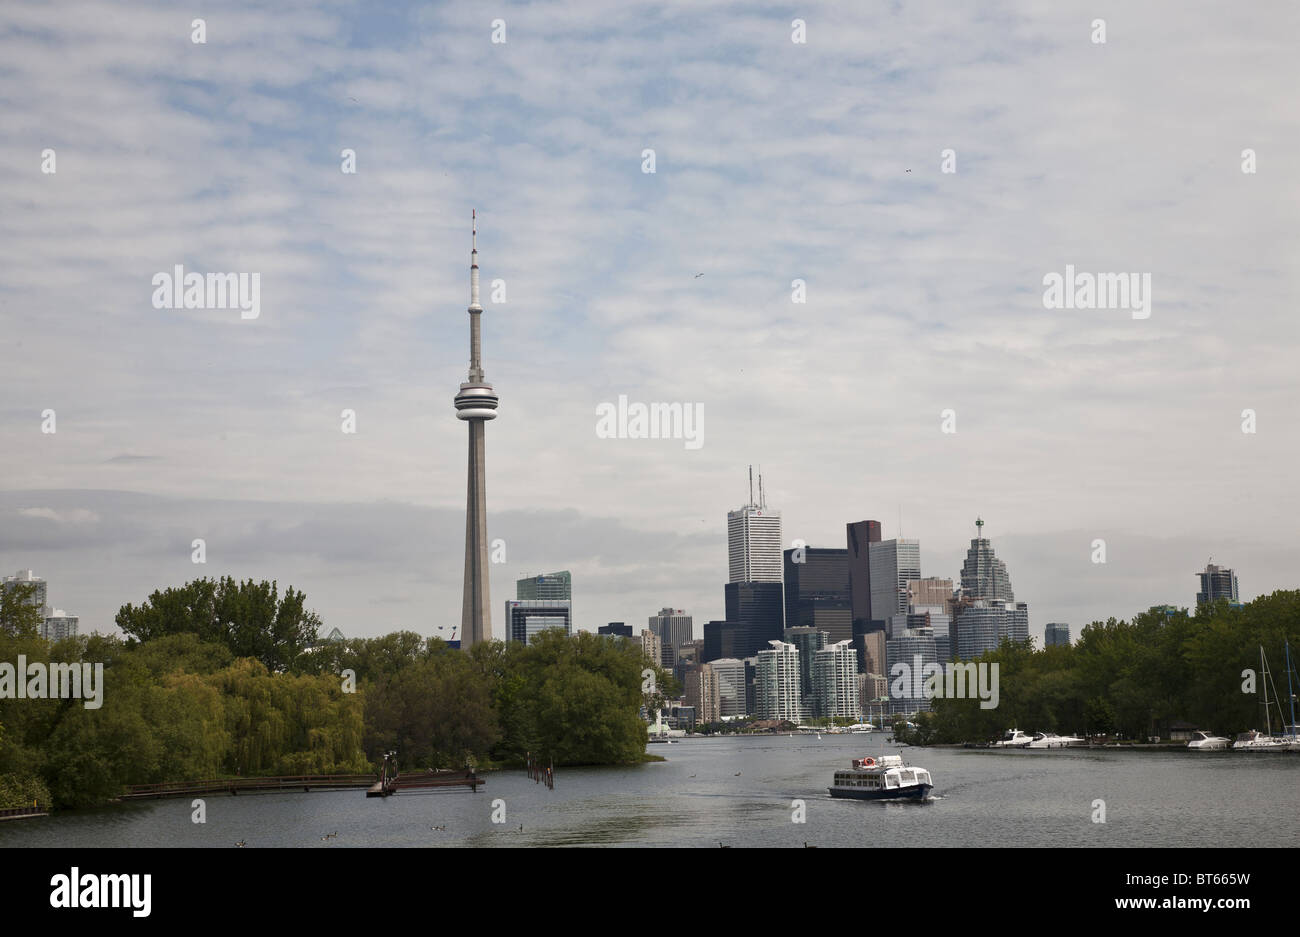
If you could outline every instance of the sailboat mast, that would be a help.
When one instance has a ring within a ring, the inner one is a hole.
[[[1289,656],[1289,639],[1284,639],[1284,647],[1286,659],[1288,682],[1288,693],[1290,705],[1290,734],[1294,740],[1296,733],[1295,706],[1295,695],[1292,687],[1291,672],[1292,668]]]
[[[1271,738],[1271,721],[1268,707],[1267,692],[1269,679],[1266,661],[1263,650],[1262,645],[1260,646],[1261,662],[1261,669],[1263,676],[1263,695],[1264,699],[1263,704],[1266,717],[1266,727],[1267,735]]]

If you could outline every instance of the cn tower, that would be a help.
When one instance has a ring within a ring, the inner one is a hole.
[[[468,380],[462,384],[454,400],[457,418],[468,423],[469,433],[467,502],[464,580],[461,638],[461,647],[467,649],[475,644],[492,638],[486,521],[485,468],[485,422],[495,418],[498,399],[491,384],[486,382],[481,362],[481,317],[483,310],[479,300],[479,274],[476,243],[476,213],[472,213],[472,243],[470,277],[470,359]]]

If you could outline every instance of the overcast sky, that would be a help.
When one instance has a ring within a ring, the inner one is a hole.
[[[1237,569],[1243,599],[1300,584],[1297,379],[1298,8],[1293,2],[723,3],[267,4],[4,2],[0,13],[0,573],[30,567],[49,581],[49,601],[106,632],[119,606],[204,574],[275,579],[302,589],[327,626],[356,637],[460,622],[467,434],[451,403],[467,368],[469,215],[478,209],[485,369],[502,402],[487,431],[488,537],[505,541],[507,562],[491,566],[494,634],[518,576],[571,569],[576,625],[634,624],[668,604],[704,621],[723,617],[727,513],[747,499],[747,464],[761,465],[770,507],[782,511],[785,541],[843,547],[845,522],[870,518],[921,542],[923,574],[956,578],[979,514],[1040,639],[1044,623],[1126,617],[1157,603],[1191,604],[1206,559]],[[187,271],[260,273],[260,311],[154,308],[152,277],[181,263]],[[1121,309],[1045,309],[1043,277],[1076,270],[1151,274],[1150,318]],[[703,405],[704,441],[598,438],[596,407],[627,399]],[[207,564],[191,563],[192,539],[207,541]],[[492,280],[506,281],[506,303],[489,301]],[[356,410],[356,434],[341,432],[343,409]],[[1257,433],[1242,433],[1244,409],[1256,411]],[[806,303],[792,302],[792,280],[806,281]],[[194,17],[205,19],[206,43],[192,42]],[[356,173],[341,172],[343,149],[355,151]],[[806,22],[806,42],[792,42],[792,19]]]

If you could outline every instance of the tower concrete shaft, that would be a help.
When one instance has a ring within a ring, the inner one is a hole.
[[[476,215],[472,230],[471,275],[471,301],[468,309],[471,323],[471,357],[467,383],[462,383],[454,401],[458,418],[467,422],[469,431],[465,562],[461,636],[462,648],[468,648],[479,642],[492,638],[486,518],[485,463],[485,422],[496,417],[498,398],[490,384],[486,382],[481,363],[480,319],[483,310],[479,302],[479,273],[477,261]]]

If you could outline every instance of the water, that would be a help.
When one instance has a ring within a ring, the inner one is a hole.
[[[554,791],[528,780],[521,771],[493,773],[478,794],[457,790],[366,799],[363,791],[208,796],[206,825],[191,823],[191,798],[145,802],[0,824],[0,847],[232,846],[243,839],[252,847],[493,846],[755,846],[782,847],[911,846],[1293,846],[1300,838],[1300,755],[1109,750],[1007,751],[895,748],[879,734],[700,739],[648,747],[669,760],[629,768],[557,768]],[[929,803],[877,803],[831,799],[826,790],[834,772],[856,757],[894,752],[932,772],[936,789]],[[806,824],[791,823],[795,798],[806,802]],[[1092,822],[1096,799],[1105,800],[1106,823]],[[491,822],[496,800],[505,801],[505,823]]]

